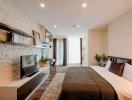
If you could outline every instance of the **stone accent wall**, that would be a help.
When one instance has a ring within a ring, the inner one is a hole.
[[[12,81],[12,80],[20,78],[19,77],[19,64],[18,64],[20,56],[23,55],[37,55],[41,56],[41,49],[35,48],[24,46],[19,46],[4,44],[0,44],[0,78],[1,82],[0,83]],[[34,20],[28,16],[13,4],[12,0],[0,0],[0,22],[4,23],[11,26],[23,31],[29,34],[32,34],[32,31],[33,29],[36,30],[38,26]],[[22,41],[26,44],[29,44],[26,42],[30,42],[26,39],[28,38],[24,38],[24,41]],[[17,38],[20,40],[24,37],[21,37]],[[0,34],[1,36],[1,32]]]
[[[5,44],[0,44],[0,78],[1,82],[6,82],[11,81],[15,79],[19,79],[19,63],[20,59],[19,59],[21,55],[37,55],[41,56],[41,50],[37,48],[34,48],[22,46],[9,45]]]
[[[38,25],[37,24],[31,17],[27,16],[27,14],[25,14],[25,13],[21,11],[22,10],[18,8],[14,5],[12,0],[0,0],[0,22],[2,22],[16,28],[20,30],[29,33],[27,34],[32,34],[32,30],[35,29],[37,29]]]

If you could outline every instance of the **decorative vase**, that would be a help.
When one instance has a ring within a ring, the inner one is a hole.
[[[47,63],[41,63],[40,61],[39,66],[42,67],[46,67],[47,65]]]

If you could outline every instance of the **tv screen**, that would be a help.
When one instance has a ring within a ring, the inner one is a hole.
[[[20,67],[21,65],[20,70],[20,74],[21,78],[23,78],[30,75],[39,71],[39,60],[37,55],[28,55],[24,56],[21,56],[20,60],[21,62]]]

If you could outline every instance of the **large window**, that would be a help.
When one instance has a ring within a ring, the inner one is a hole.
[[[68,47],[69,51],[69,64],[80,64],[80,38],[78,37],[69,37],[69,49]]]

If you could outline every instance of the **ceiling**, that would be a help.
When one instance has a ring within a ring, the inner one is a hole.
[[[38,23],[45,25],[48,29],[54,33],[59,34],[78,35],[82,35],[88,32],[89,29],[99,26],[104,25],[110,22],[125,12],[129,10],[132,6],[132,0],[13,0],[13,1],[16,5],[17,6],[26,13],[33,17]],[[41,8],[40,5],[41,1],[42,2],[45,4],[45,8]],[[82,7],[82,3],[85,2],[87,3],[87,7],[85,8]],[[80,28],[74,28],[73,25],[80,25]],[[53,25],[57,25],[57,28],[54,28]]]

